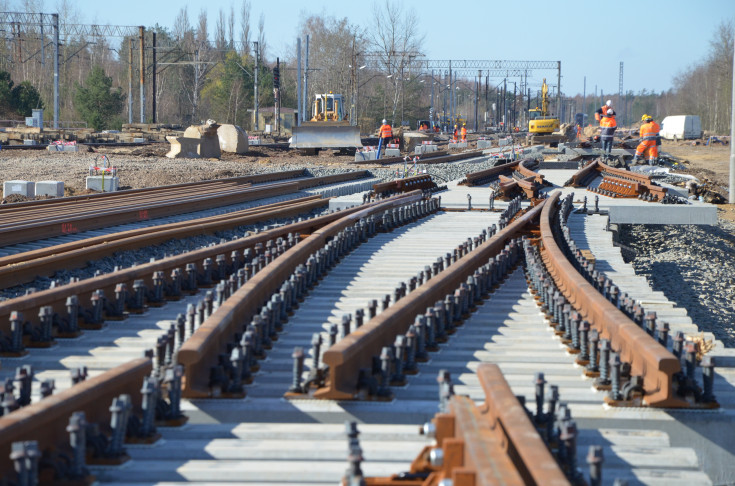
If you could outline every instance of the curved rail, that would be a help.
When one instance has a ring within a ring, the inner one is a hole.
[[[373,188],[373,193],[382,195],[409,192],[415,190],[426,190],[435,188],[436,186],[430,175],[426,174],[427,175],[422,175],[399,179],[392,181],[375,184]]]
[[[500,252],[508,241],[523,230],[538,217],[546,203],[542,202],[514,221],[447,269],[436,276],[354,331],[324,352],[323,361],[328,367],[328,376],[325,387],[317,390],[313,397],[337,400],[350,400],[356,397],[359,372],[361,368],[370,367],[373,355],[379,355],[382,347],[392,344],[398,334],[404,334],[413,321],[415,316],[423,312],[426,307],[443,298],[447,293],[452,292],[482,265]]]
[[[185,366],[184,389],[184,396],[189,398],[213,396],[209,384],[210,374],[210,367],[216,364],[218,358],[235,332],[241,332],[243,325],[249,323],[259,309],[293,272],[297,266],[306,262],[307,258],[343,229],[366,217],[412,202],[418,201],[423,197],[421,192],[415,191],[402,196],[398,196],[362,207],[333,221],[317,230],[293,247],[251,278],[214,312],[181,347],[178,353],[178,362]]]
[[[125,284],[128,289],[134,289],[137,280],[141,281],[146,289],[151,289],[151,294],[159,293],[158,299],[180,299],[182,280],[186,281],[192,277],[184,276],[184,269],[193,264],[194,291],[196,287],[198,265],[203,269],[208,266],[212,275],[217,275],[229,268],[234,271],[242,267],[245,251],[289,235],[310,234],[319,228],[345,216],[361,210],[361,208],[349,208],[331,214],[325,215],[262,232],[212,247],[208,247],[104,275],[67,284],[5,301],[0,302],[0,330],[7,335],[12,335],[12,324],[9,319],[14,312],[20,313],[21,324],[28,321],[33,328],[40,322],[39,311],[42,307],[51,306],[53,314],[62,319],[72,318],[76,322],[76,313],[83,315],[80,309],[87,302],[99,302],[100,294],[96,291],[101,290],[103,295],[114,301],[118,284]],[[77,303],[70,314],[71,308],[67,307],[67,298],[74,296]]]
[[[542,254],[550,274],[563,294],[569,301],[591,325],[599,331],[601,337],[609,339],[613,348],[619,351],[621,359],[631,364],[631,374],[641,376],[645,393],[644,402],[652,406],[677,408],[690,406],[686,401],[676,397],[673,390],[674,376],[682,370],[679,360],[657,342],[596,290],[574,267],[567,259],[555,240],[551,224],[555,214],[555,208],[561,193],[557,191],[548,200],[542,211],[540,224],[541,230]]]

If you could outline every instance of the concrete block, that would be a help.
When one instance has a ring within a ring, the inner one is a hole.
[[[355,161],[363,161],[376,160],[377,158],[377,151],[356,151],[355,156]]]
[[[240,127],[232,124],[223,124],[217,130],[217,134],[219,139],[219,143],[221,151],[231,153],[243,154],[247,152],[249,146],[247,133]]]
[[[117,191],[119,188],[119,178],[116,176],[88,176],[86,179],[86,188],[92,190],[98,191],[109,192]],[[103,179],[104,181],[104,189],[103,186]]]
[[[80,150],[79,149],[78,145],[74,144],[75,145],[64,145],[63,147],[63,151],[66,152],[77,152]]]
[[[212,120],[208,120],[204,125],[194,125],[187,128],[184,132],[184,138],[197,138],[201,140],[198,149],[199,156],[203,158],[219,158],[221,155],[220,142],[217,132],[219,125]]]
[[[381,157],[381,158],[392,157],[397,157],[401,155],[400,153],[400,149],[394,148],[387,148],[382,152]]]
[[[142,137],[136,137],[134,138],[133,139],[133,143],[145,143],[146,141],[146,139]]]
[[[677,205],[663,205],[659,203],[648,203],[644,205],[609,206],[609,219],[611,223],[620,224],[668,224],[716,225],[718,220],[717,207],[709,204]]]
[[[47,147],[47,151],[50,152],[63,152],[64,150],[63,145],[49,144]]]
[[[35,189],[36,195],[40,196],[63,197],[64,195],[64,181],[40,181],[35,184]]]
[[[24,139],[23,141],[23,145],[30,146],[36,145],[37,143],[37,141],[32,139]]]
[[[512,138],[508,137],[509,138],[502,138],[498,140],[498,146],[501,147],[510,145],[512,142]]]
[[[415,154],[418,155],[422,154],[435,152],[438,151],[438,146],[434,144],[424,144],[420,145],[415,146]]]
[[[166,139],[171,145],[170,150],[165,156],[169,158],[200,158],[199,151],[200,139],[196,138],[167,136]]]
[[[24,196],[31,197],[35,197],[35,183],[33,182],[21,180],[12,180],[10,181],[5,181],[3,187],[3,196],[6,197],[12,194],[18,194]]]
[[[468,147],[468,143],[466,142],[460,142],[454,143],[450,142],[448,146],[449,150],[456,149],[463,149]]]
[[[478,140],[477,143],[477,148],[480,149],[487,149],[492,147],[492,140]]]

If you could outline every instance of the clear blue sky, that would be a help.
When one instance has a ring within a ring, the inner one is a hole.
[[[707,55],[710,40],[722,20],[735,19],[735,0],[606,0],[470,0],[458,1],[436,0],[391,0],[415,11],[421,24],[420,29],[426,36],[424,47],[427,59],[541,60],[562,62],[562,90],[568,95],[582,93],[584,76],[587,80],[587,93],[602,89],[605,93],[618,93],[619,62],[624,61],[624,88],[637,92],[642,89],[659,91],[669,89],[676,75]],[[369,28],[375,5],[374,1],[330,0],[251,0],[251,31],[257,31],[259,15],[264,14],[265,34],[270,56],[288,57],[294,43],[302,12],[349,18],[351,22]],[[171,28],[180,7],[186,4],[193,22],[202,9],[207,9],[211,32],[219,9],[229,12],[231,4],[239,11],[241,0],[146,0],[109,1],[91,0],[70,0],[70,4],[79,12],[84,23],[152,26],[156,24]],[[556,72],[537,71],[529,81],[532,87],[546,77],[551,84],[556,84]],[[50,0],[39,0],[45,12],[55,12],[57,3]],[[18,8],[23,2],[10,0],[8,8]]]

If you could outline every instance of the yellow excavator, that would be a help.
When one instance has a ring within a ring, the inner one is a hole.
[[[315,152],[321,149],[345,149],[362,147],[359,129],[357,126],[351,126],[348,120],[348,116],[345,112],[343,95],[330,93],[315,94],[315,98],[312,108],[312,116],[309,122],[305,122],[299,126],[292,128],[292,137],[290,141],[290,147]]]
[[[532,134],[550,134],[559,129],[560,125],[559,119],[550,115],[549,109],[548,88],[545,77],[543,80],[542,86],[541,109],[537,107],[529,110],[529,132]]]

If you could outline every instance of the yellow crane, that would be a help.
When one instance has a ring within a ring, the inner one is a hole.
[[[551,116],[549,110],[548,87],[545,77],[543,80],[542,86],[541,109],[537,107],[529,110],[529,132],[535,134],[549,134],[559,129],[560,125],[560,122],[558,118]]]

